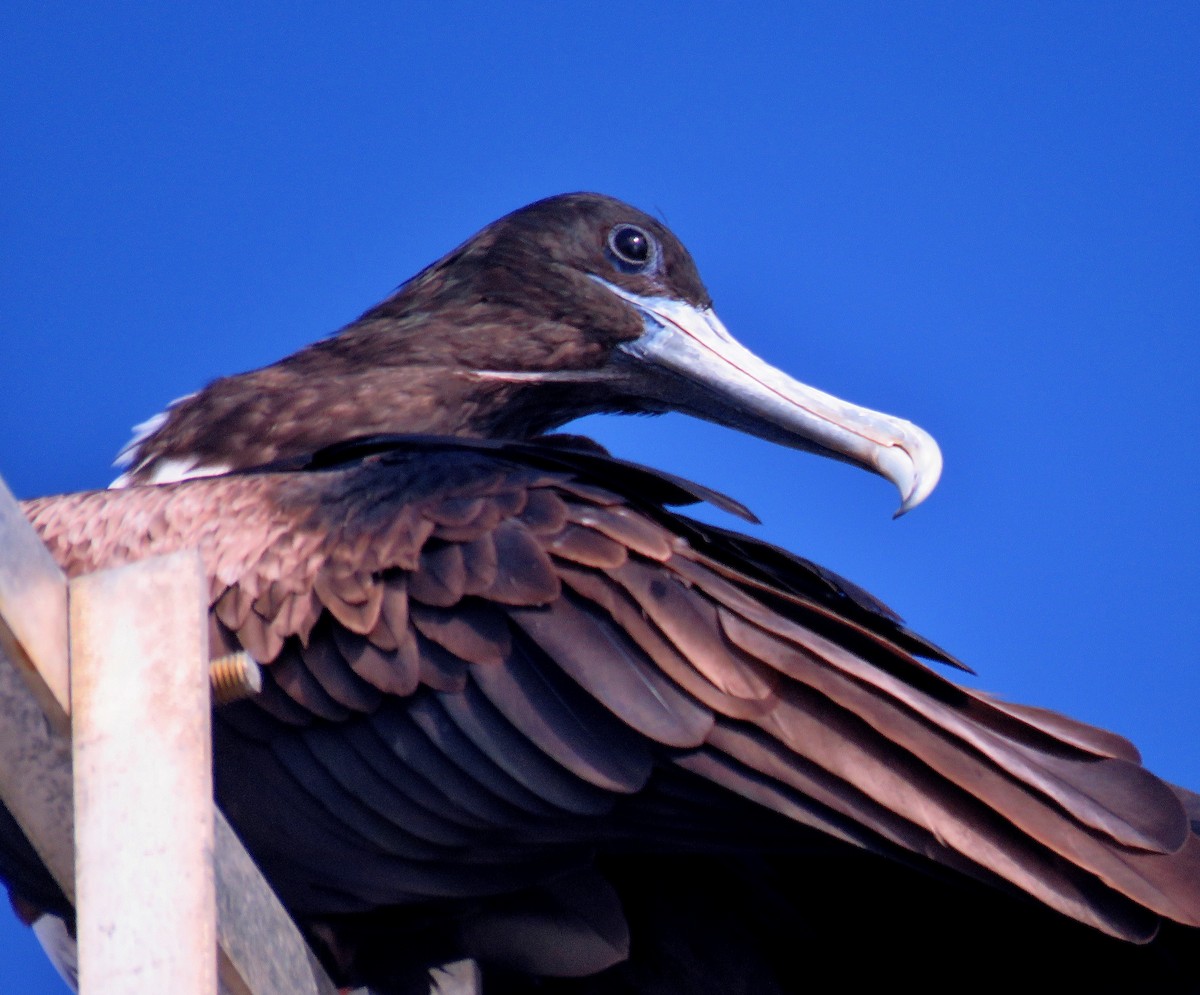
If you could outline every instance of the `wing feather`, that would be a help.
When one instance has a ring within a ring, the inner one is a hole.
[[[589,845],[680,840],[717,850],[738,844],[740,822],[711,810],[724,791],[787,818],[805,847],[817,832],[841,844],[951,871],[1026,894],[1099,930],[1138,941],[1154,935],[1158,916],[1200,926],[1200,838],[1189,827],[1182,795],[1141,768],[1136,750],[1121,737],[1045,711],[1006,703],[949,682],[927,662],[957,663],[911,631],[882,603],[828,571],[765,544],[690,520],[620,490],[655,480],[671,501],[702,496],[702,490],[614,461],[590,451],[429,438],[295,472],[248,474],[32,502],[25,507],[59,561],[74,574],[196,544],[209,569],[214,653],[244,647],[267,668],[262,695],[231,708],[219,723],[221,799],[295,910],[330,913],[439,897],[473,898],[531,886]]]
[[[644,739],[602,707],[573,682],[556,676],[552,670],[530,658],[530,650],[518,645],[498,665],[475,668],[471,680],[507,718],[549,756],[581,778],[600,788],[624,794],[644,788],[652,769],[652,754]]]

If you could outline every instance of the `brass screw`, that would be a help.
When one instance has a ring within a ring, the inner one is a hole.
[[[217,707],[258,695],[262,688],[262,676],[261,667],[244,650],[228,654],[212,660],[210,664],[210,679],[213,703]]]

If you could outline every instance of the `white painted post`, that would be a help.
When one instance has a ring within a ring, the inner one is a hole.
[[[69,900],[76,901],[75,839],[73,829],[73,786],[68,667],[68,603],[88,596],[77,592],[94,582],[79,577],[69,584],[0,479],[0,800],[16,819]],[[335,989],[218,808],[211,804],[211,789],[205,800],[211,819],[200,823],[200,838],[179,834],[176,843],[199,846],[200,855],[213,854],[212,822],[216,827],[214,865],[217,888],[217,932],[221,995],[335,995]],[[159,881],[135,882],[127,893],[93,890],[97,901],[78,911],[81,930],[84,923],[129,917],[141,921],[158,913],[153,901]],[[92,836],[100,855],[88,860],[87,875],[102,874],[106,865],[124,868],[132,857],[113,855],[129,846],[135,855],[145,850],[146,838]],[[131,738],[138,771],[159,763],[142,728],[154,719],[153,709],[127,724],[125,712],[114,713],[122,723],[116,734]],[[180,946],[192,947],[192,924],[210,922],[212,902],[197,920],[175,918],[176,934],[162,929],[152,948],[133,952],[149,956]],[[155,586],[151,600],[136,621],[157,631],[164,612]],[[181,727],[198,730],[197,714],[207,729],[211,709],[206,696]],[[205,674],[207,654],[199,653],[190,669],[182,658],[170,660],[171,667]],[[107,987],[101,980],[96,988],[86,983],[85,995],[105,995],[130,989]],[[195,608],[203,619],[207,592],[201,588],[193,594]],[[174,792],[149,801],[151,810],[173,805]],[[106,641],[104,615],[97,611],[91,621]],[[154,995],[173,995],[178,989],[162,986]],[[209,757],[209,741],[203,737],[199,748]],[[88,638],[77,629],[73,643]],[[139,959],[131,972],[141,974]]]
[[[214,835],[205,581],[198,553],[187,551],[77,578],[71,585],[71,692],[73,732],[77,908],[81,990],[88,995],[215,995],[217,989],[216,907],[212,860]]]

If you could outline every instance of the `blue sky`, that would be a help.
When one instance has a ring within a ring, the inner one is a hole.
[[[662,215],[694,253],[725,323],[748,345],[804,382],[920,423],[940,440],[948,463],[941,486],[925,506],[896,523],[888,485],[863,473],[682,418],[591,420],[586,427],[620,454],[696,478],[745,499],[766,523],[758,533],[859,581],[980,672],[977,685],[1029,703],[1057,708],[1131,735],[1157,772],[1200,789],[1200,634],[1197,505],[1200,456],[1200,7],[1193,4],[779,4],[760,11],[719,4],[360,4],[262,4],[249,14],[218,5],[7,5],[0,14],[0,232],[5,250],[0,275],[0,471],[19,497],[105,485],[131,426],[215,376],[264,364],[334,330],[492,218],[549,193],[602,190]],[[0,914],[0,970],[9,989],[41,994],[63,990],[13,919]]]

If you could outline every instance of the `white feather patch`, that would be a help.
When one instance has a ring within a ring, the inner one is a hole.
[[[141,451],[145,443],[165,426],[173,411],[177,406],[195,396],[195,391],[172,400],[164,410],[133,427],[133,437],[119,452],[113,465],[126,469],[109,485],[110,489],[120,489],[137,483],[156,484],[172,483],[197,477],[217,475],[228,472],[230,467],[223,464],[199,464],[195,459],[179,458],[157,460],[153,457],[144,457]],[[135,481],[134,476],[154,464],[148,479]]]
[[[198,392],[193,392],[172,400],[165,409],[133,427],[133,436],[118,453],[113,465],[119,467],[127,467],[134,464],[138,457],[141,446],[164,426],[174,408],[193,397]]]
[[[219,475],[230,472],[231,468],[228,464],[197,464],[194,460],[184,459],[163,459],[156,461],[144,461],[135,468],[120,475],[109,485],[110,489],[118,489],[139,484],[167,484],[202,477]],[[133,476],[150,463],[154,463],[149,478],[134,480]]]

